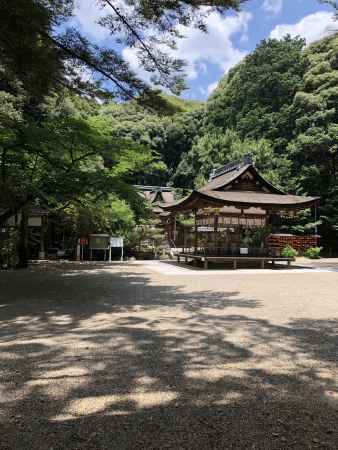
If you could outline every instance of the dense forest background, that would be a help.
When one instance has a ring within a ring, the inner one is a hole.
[[[150,172],[137,174],[133,181],[142,184],[170,185],[179,188],[191,189],[201,186],[207,179],[212,168],[240,158],[246,153],[252,153],[257,166],[269,180],[287,192],[321,197],[318,225],[325,246],[336,249],[338,244],[338,97],[338,36],[332,36],[306,47],[303,39],[287,37],[280,41],[272,39],[261,42],[253,53],[249,55],[220,81],[216,89],[205,103],[181,100],[175,97],[162,95],[169,102],[171,114],[160,115],[148,111],[132,103],[97,106],[99,114],[110,117],[114,123],[113,132],[121,138],[128,138],[151,149],[158,158],[158,167]],[[313,216],[300,217],[297,232],[313,232]]]
[[[0,53],[0,226],[19,211],[22,215],[17,237],[19,253],[26,262],[28,209],[32,206],[44,208],[75,237],[91,232],[107,232],[132,236],[137,226],[151,219],[150,209],[134,188],[135,184],[174,186],[178,196],[203,184],[207,179],[212,168],[240,158],[246,153],[252,153],[257,167],[267,179],[288,192],[321,197],[318,223],[323,245],[338,252],[338,35],[333,35],[309,46],[300,38],[269,39],[261,42],[253,52],[227,73],[206,102],[189,101],[175,95],[184,89],[183,62],[172,58],[156,48],[157,36],[149,36],[149,41],[141,40],[139,32],[151,25],[156,32],[170,35],[168,46],[177,37],[169,24],[163,21],[165,11],[159,2],[142,3],[132,18],[113,10],[102,22],[118,40],[139,49],[140,63],[155,76],[151,87],[139,80],[121,57],[112,49],[98,48],[74,30],[61,27],[72,14],[73,0],[48,1],[22,0],[12,6],[0,0]],[[199,7],[187,0],[185,9],[176,1],[170,2],[176,23],[190,24],[194,20],[197,27],[203,28],[203,19],[195,19]],[[313,216],[308,212],[300,216],[293,230],[301,233],[314,231]],[[236,0],[214,0],[214,8],[238,8],[241,2]],[[106,89],[108,79],[113,89]]]

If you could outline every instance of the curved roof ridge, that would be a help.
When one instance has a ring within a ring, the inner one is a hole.
[[[236,167],[232,170],[218,176],[214,178],[199,190],[201,192],[213,190],[218,190],[226,187],[235,181],[248,170],[253,171],[258,180],[273,193],[277,193],[281,195],[286,195],[286,193],[280,189],[275,186],[264,178],[258,171],[254,164],[248,164]]]

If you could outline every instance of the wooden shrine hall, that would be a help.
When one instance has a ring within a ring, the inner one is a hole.
[[[242,161],[231,163],[212,171],[208,183],[200,189],[192,191],[190,195],[174,203],[162,205],[163,210],[169,211],[173,214],[193,215],[194,219],[193,233],[183,246],[182,252],[178,253],[178,262],[182,257],[187,261],[202,262],[207,269],[209,262],[232,262],[234,269],[241,262],[259,262],[262,268],[269,262],[273,263],[283,261],[290,265],[294,258],[286,258],[281,255],[281,246],[288,244],[292,246],[295,236],[275,233],[282,220],[293,218],[298,211],[313,207],[316,214],[319,197],[308,197],[286,194],[263,178],[256,168],[251,155],[246,155]],[[297,236],[298,241],[304,242],[304,248],[318,244],[316,236],[309,237]]]

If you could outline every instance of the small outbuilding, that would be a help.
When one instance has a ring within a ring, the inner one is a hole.
[[[142,196],[151,204],[152,210],[154,214],[159,220],[162,226],[166,233],[168,240],[169,244],[174,243],[176,235],[176,226],[175,215],[169,211],[164,210],[163,206],[171,205],[174,201],[174,195],[173,188],[164,186],[150,186],[136,185],[135,187],[139,190]]]

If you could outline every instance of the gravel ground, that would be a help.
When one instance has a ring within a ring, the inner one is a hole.
[[[338,449],[338,272],[222,272],[200,276],[196,273],[175,276],[174,272],[153,270],[152,263],[81,264],[71,263],[52,263],[33,267],[26,271],[0,272],[0,450],[153,449]]]

